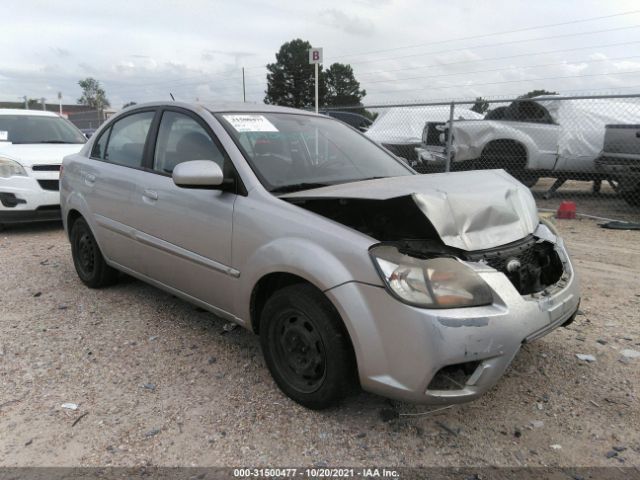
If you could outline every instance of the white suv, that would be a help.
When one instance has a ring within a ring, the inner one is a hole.
[[[0,225],[41,220],[51,220],[60,218],[59,183],[59,174],[63,156],[79,152],[86,140],[85,136],[70,122],[54,113],[44,111],[0,109]]]

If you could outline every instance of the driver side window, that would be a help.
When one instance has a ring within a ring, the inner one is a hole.
[[[154,157],[153,169],[162,173],[171,174],[176,165],[185,161],[198,160],[214,160],[225,172],[225,157],[206,130],[196,121],[188,115],[171,111],[164,111],[159,128]]]

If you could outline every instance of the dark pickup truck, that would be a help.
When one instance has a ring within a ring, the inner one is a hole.
[[[618,191],[629,204],[640,207],[640,124],[611,124],[606,126],[602,155],[595,160],[596,169],[616,180],[618,184]]]

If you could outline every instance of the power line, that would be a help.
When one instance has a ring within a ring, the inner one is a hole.
[[[392,48],[367,52],[355,53],[331,57],[332,59],[336,59],[387,52],[413,48],[465,40],[475,39],[508,34],[517,33],[545,28],[581,23],[597,20],[635,14],[640,13],[640,10],[634,10],[615,14],[594,17],[557,23],[534,26],[518,29],[470,36],[438,41]]]
[[[480,48],[485,48],[495,46],[499,46],[536,41],[563,38],[601,33],[631,29],[640,27],[640,25],[629,26],[573,33],[528,39],[524,39],[480,45],[468,47],[460,47],[452,49],[443,50],[432,52],[425,52],[417,53],[395,57],[389,57],[358,62],[351,63],[350,65],[358,65],[382,61],[395,60],[401,58],[406,58],[418,56],[429,55]],[[216,75],[204,74],[187,78],[198,78],[203,77],[212,78]],[[246,70],[256,68],[266,68],[266,64],[249,67],[244,67]],[[446,40],[432,43],[437,44],[446,43],[455,40]],[[165,84],[170,84],[170,80],[166,82],[153,82],[158,85]],[[483,38],[494,34],[484,34]],[[150,84],[140,85],[142,88]],[[231,76],[224,77],[233,80]],[[632,12],[633,13],[640,12],[640,10]],[[558,24],[550,24],[555,27]],[[544,28],[544,25],[536,28]],[[247,79],[252,76],[246,76]],[[600,18],[596,16],[594,19]],[[499,35],[499,32],[494,35]]]
[[[519,66],[514,66],[503,68],[470,71],[464,72],[456,72],[441,74],[391,79],[378,80],[368,81],[367,84],[397,82],[429,78],[435,78],[460,75],[468,75],[480,73],[505,72],[516,69],[525,69],[545,67],[566,65],[570,65],[574,63],[580,63],[585,64],[596,63],[606,61],[627,60],[629,59],[640,58],[640,55],[635,55],[631,56],[619,57],[600,59],[565,62],[560,62],[544,64]]]
[[[394,93],[406,91],[416,91],[442,89],[461,87],[471,87],[515,83],[539,81],[548,80],[567,79],[593,77],[599,76],[616,75],[639,74],[640,70],[633,70],[635,71],[617,72],[610,72],[594,74],[587,74],[567,76],[558,76],[548,77],[530,78],[514,80],[480,83],[473,83],[453,84],[439,87],[433,86],[422,88],[401,89],[381,91],[372,92],[372,95],[383,93]]]
[[[571,37],[616,31],[628,30],[640,27],[640,25],[635,25],[631,26],[619,27],[609,29],[595,30],[591,31],[541,37],[503,42],[499,42],[490,44],[478,45],[467,47],[459,47],[452,49],[428,52],[424,52],[400,56],[383,58],[351,63],[350,65],[358,65],[391,60],[396,60],[402,58],[406,58],[419,56],[430,55],[482,48],[501,46],[537,41]]]

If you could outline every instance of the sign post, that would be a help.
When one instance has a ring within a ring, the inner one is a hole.
[[[318,113],[319,109],[319,102],[318,83],[319,69],[318,65],[322,63],[323,49],[321,48],[313,48],[309,50],[309,63],[314,64],[315,70],[315,112]]]

